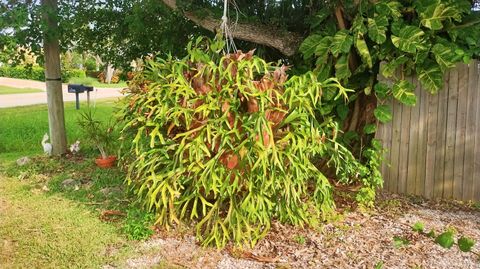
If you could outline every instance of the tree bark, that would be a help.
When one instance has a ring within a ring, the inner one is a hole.
[[[293,56],[297,51],[303,39],[303,37],[297,33],[291,32],[261,24],[252,24],[238,23],[235,29],[233,29],[233,36],[234,38],[268,46],[276,49],[286,56]],[[192,12],[180,10],[176,4],[176,0],[161,0],[164,4],[173,10],[177,11],[193,22],[201,27],[213,32],[215,32],[219,28],[221,20],[216,18],[208,17],[198,17]]]
[[[105,70],[105,83],[110,84],[115,71],[115,67],[114,69],[113,66],[109,63],[107,63]]]
[[[45,23],[43,44],[45,63],[45,72],[47,95],[48,114],[49,124],[50,138],[52,146],[52,155],[60,155],[65,154],[67,149],[64,113],[62,86],[61,78],[59,40],[57,35],[58,31],[58,25],[55,16],[58,11],[58,7],[57,0],[42,0],[41,4],[44,11],[43,18]]]

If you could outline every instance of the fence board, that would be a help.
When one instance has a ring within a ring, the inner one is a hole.
[[[478,92],[475,88],[478,82],[477,69],[477,65],[473,63],[469,65],[469,82],[467,90],[466,120],[465,150],[463,186],[462,187],[462,200],[468,201],[474,199],[474,179],[473,175],[474,169],[475,147],[475,131],[477,122],[475,117],[476,115],[476,103]]]
[[[475,142],[474,149],[475,147],[474,156],[474,198],[476,201],[480,201],[480,144],[480,124],[475,125]],[[476,68],[477,86],[475,90],[477,95],[476,104],[475,106],[476,108],[476,121],[480,120],[480,94],[479,96],[480,88],[480,62],[475,63]]]
[[[392,123],[379,126],[377,136],[387,149],[382,170],[385,182],[385,189],[394,192],[400,193],[422,195],[428,198],[449,198],[480,201],[480,122],[480,61],[475,61],[468,65],[459,65],[444,76],[444,88],[436,95],[431,95],[424,91],[416,78],[408,78],[416,86],[417,102],[416,107],[406,107],[395,101],[391,103],[393,115]]]
[[[458,103],[456,113],[455,143],[454,155],[453,192],[453,198],[458,199],[462,199],[463,184],[464,158],[465,152],[466,112],[468,92],[467,90],[468,84],[468,66],[462,63],[457,69],[459,70],[458,83]],[[450,132],[454,132],[449,129],[448,130]]]
[[[393,111],[393,115],[396,115],[392,123],[392,145],[390,159],[391,157],[391,165],[389,174],[390,178],[395,179],[390,181],[390,191],[394,192],[398,192],[399,175],[398,170],[399,172],[399,165],[400,147],[401,145],[400,140],[400,136],[402,113],[402,106],[395,101],[392,102]]]
[[[438,105],[439,99],[439,95],[435,95],[433,96],[429,95],[425,102],[428,102],[427,115],[427,148],[426,155],[425,178],[425,185],[430,186],[430,188],[426,187],[425,196],[428,198],[433,198],[435,195],[435,167],[436,155],[437,137]],[[394,180],[390,176],[387,181]]]
[[[445,158],[446,150],[447,134],[446,130],[448,118],[448,104],[449,84],[452,83],[456,84],[458,76],[456,76],[450,72],[446,77],[444,83],[444,88],[437,94],[439,95],[437,117],[437,126],[433,128],[437,128],[437,135],[435,159],[434,176],[435,180],[434,185],[434,197],[443,197],[445,189],[448,189],[448,184],[445,184]]]
[[[417,169],[419,170],[417,166],[418,147],[419,139],[418,141],[419,131],[419,116],[420,107],[417,102],[417,105],[410,108],[410,118],[409,125],[404,131],[409,135],[408,140],[409,140],[407,145],[403,145],[408,149],[408,162],[406,184],[406,193],[416,193],[416,174]],[[408,81],[415,83],[414,79],[412,78]]]
[[[425,191],[426,165],[427,139],[427,120],[421,115],[427,115],[428,111],[428,105],[427,92],[421,89],[420,84],[416,78],[413,83],[417,85],[416,89],[416,93],[418,97],[418,101],[417,99],[419,109],[418,113],[418,146],[416,160],[417,165],[416,170],[415,195],[428,195]]]
[[[455,143],[457,111],[458,107],[458,89],[459,85],[458,83],[459,73],[458,71],[459,67],[451,70],[450,73],[450,79],[448,87],[448,99],[447,104],[447,122],[446,129],[442,130],[445,132],[446,136],[444,160],[445,165],[444,168],[444,183],[443,198],[453,198],[454,165],[455,154]]]

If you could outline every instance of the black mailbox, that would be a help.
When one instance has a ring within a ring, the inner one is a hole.
[[[75,93],[76,95],[76,109],[78,110],[80,106],[79,101],[79,94],[85,92],[87,92],[87,102],[89,105],[90,99],[90,92],[94,90],[95,89],[91,86],[87,86],[80,84],[68,84],[68,93]]]

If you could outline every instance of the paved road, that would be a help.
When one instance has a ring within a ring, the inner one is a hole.
[[[38,93],[16,94],[0,95],[0,108],[22,106],[37,104],[43,104],[47,103],[47,96],[46,92],[42,92]],[[16,79],[0,77],[0,85],[21,88],[36,88],[45,91],[45,83],[36,81]],[[123,96],[120,92],[121,88],[96,88],[94,92],[90,93],[91,101],[98,99],[117,97]],[[67,84],[62,85],[64,101],[75,101],[75,94],[67,92]],[[87,101],[87,96],[85,93],[80,95],[80,101]]]

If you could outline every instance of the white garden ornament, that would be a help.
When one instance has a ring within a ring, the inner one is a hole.
[[[52,152],[52,145],[46,141],[50,140],[49,139],[49,137],[47,133],[44,134],[46,135],[44,135],[41,143],[43,147],[44,153],[48,155],[49,156],[51,156]]]

